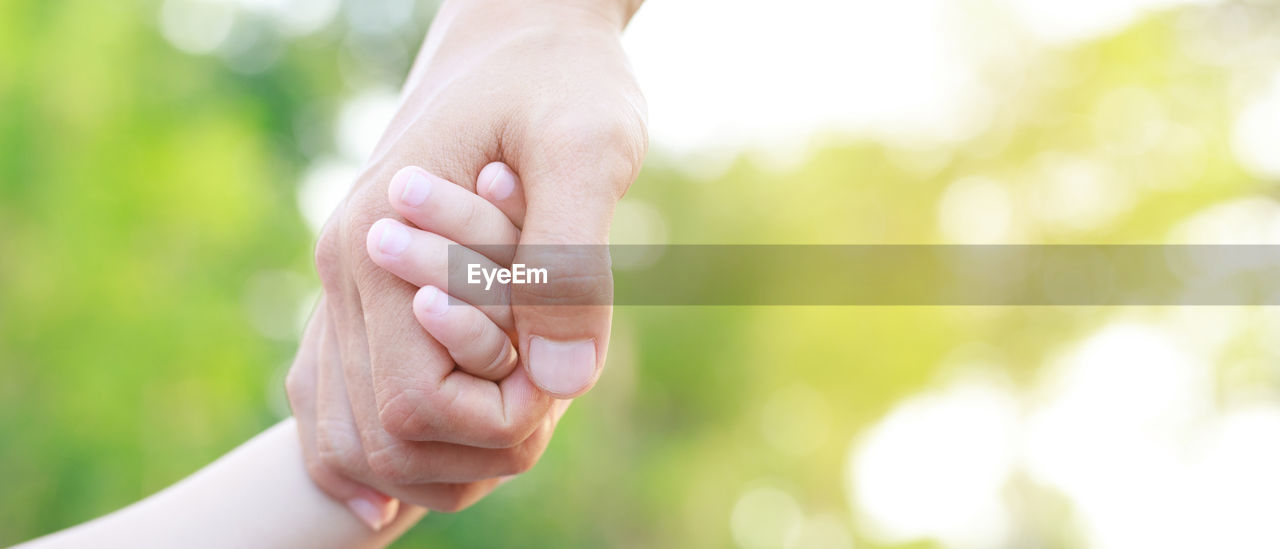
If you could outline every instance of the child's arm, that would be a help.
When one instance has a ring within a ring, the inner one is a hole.
[[[267,548],[290,547],[327,548],[384,547],[420,518],[423,511],[416,508],[403,509],[394,521],[375,533],[341,504],[330,499],[313,484],[304,468],[295,425],[292,417],[276,425],[187,478],[135,504],[95,520],[32,541],[19,547],[31,549],[99,547]]]

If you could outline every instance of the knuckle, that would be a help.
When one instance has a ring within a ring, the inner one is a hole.
[[[373,264],[366,251],[366,236],[375,221],[381,218],[377,211],[354,204],[347,204],[335,215],[338,219],[328,223],[318,237],[314,252],[314,261],[318,275],[326,292],[339,294],[345,280],[352,280],[361,283],[366,279],[369,272],[378,268]]]
[[[343,210],[333,243],[334,247],[343,253],[353,254],[352,257],[361,257],[366,255],[366,236],[373,224],[380,219],[397,215],[385,198],[385,186],[363,185],[352,192],[347,204]]]
[[[407,450],[399,444],[393,443],[368,453],[365,458],[373,475],[382,481],[392,484],[409,484],[413,482],[408,473],[407,463],[411,460]]]
[[[318,424],[316,436],[316,462],[328,469],[351,472],[359,469],[359,463],[363,458],[359,453],[359,446],[352,443],[348,436],[339,434],[337,429]]]
[[[525,473],[531,470],[539,460],[540,456],[540,452],[528,445],[523,445],[513,449],[507,456],[506,465],[504,475],[517,475]]]
[[[320,233],[314,251],[314,263],[319,277],[326,290],[332,291],[341,273],[341,257],[340,248],[337,241],[338,237],[334,228],[330,224]]]
[[[336,472],[328,465],[318,460],[312,459],[308,459],[304,461],[304,468],[311,479],[319,486],[327,492],[329,491],[327,488],[338,476]]]
[[[308,393],[311,385],[307,379],[299,365],[296,364],[291,367],[286,376],[284,385],[286,394],[292,406],[296,409],[298,401]]]
[[[476,202],[472,200],[463,200],[456,206],[456,214],[461,228],[460,235],[469,234],[475,230],[479,226],[481,219],[481,211]],[[474,244],[472,243],[463,243],[466,244]]]
[[[389,399],[380,402],[378,409],[379,421],[385,431],[395,438],[404,439],[418,439],[430,434],[430,425],[423,419],[422,410],[432,407],[428,405],[432,399],[431,394],[419,390],[400,387],[392,389]]]
[[[548,416],[537,430],[520,445],[514,449],[510,464],[513,469],[511,474],[521,474],[529,471],[536,465],[549,443],[554,429],[553,418]]]
[[[612,301],[612,276],[608,273],[589,273],[563,274],[555,273],[546,284],[529,284],[519,285],[512,289],[511,302],[512,306],[533,305],[609,305]]]
[[[514,285],[511,289],[511,302],[512,306],[525,305],[607,305],[613,302],[613,281],[608,250],[603,246],[584,246],[566,245],[562,246],[543,246],[523,254],[516,260],[547,270],[548,274],[544,283]]]
[[[448,398],[440,393],[424,391],[419,389],[403,389],[379,406],[379,419],[384,430],[393,437],[402,440],[431,440],[449,442],[464,442],[457,439],[459,423],[472,424],[463,435],[467,444],[488,448],[511,448],[523,442],[536,427],[532,422],[516,418],[509,418],[502,421],[484,421],[478,424],[473,424],[458,414],[463,411],[454,400],[461,394],[456,392]]]
[[[505,373],[514,362],[514,350],[512,346],[503,341],[492,358],[483,369],[482,373],[492,376],[499,376]]]
[[[491,430],[490,437],[490,441],[493,447],[498,448],[513,448],[519,446],[527,437],[527,431],[524,426],[516,422],[508,421],[496,426]]]

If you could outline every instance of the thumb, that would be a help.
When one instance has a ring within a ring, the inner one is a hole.
[[[520,173],[526,187],[527,214],[513,263],[547,270],[544,283],[510,284],[512,310],[521,351],[530,379],[545,392],[556,398],[573,398],[589,390],[598,379],[605,360],[611,325],[613,284],[608,246],[609,228],[617,200],[633,176],[633,168],[599,164],[590,169],[554,170],[525,169]]]

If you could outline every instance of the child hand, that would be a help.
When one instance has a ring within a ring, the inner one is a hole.
[[[460,370],[490,380],[504,379],[519,362],[512,338],[515,332],[507,286],[496,286],[488,291],[470,284],[457,288],[451,303],[449,292],[450,246],[463,245],[472,247],[454,250],[455,259],[487,269],[510,266],[518,242],[524,209],[523,191],[515,174],[503,163],[492,163],[481,170],[475,188],[488,199],[432,175],[417,167],[406,167],[395,174],[389,187],[389,199],[394,209],[414,226],[409,226],[390,218],[378,220],[369,231],[366,244],[371,261],[402,279],[420,287],[413,300],[413,312],[420,325],[447,350]]]

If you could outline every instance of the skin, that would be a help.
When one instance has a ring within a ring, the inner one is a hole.
[[[537,462],[569,400],[589,390],[600,374],[608,344],[611,308],[601,305],[565,305],[566,294],[605,304],[613,289],[607,263],[566,256],[530,257],[529,244],[606,244],[614,207],[636,176],[646,151],[645,105],[620,45],[620,33],[639,3],[632,0],[534,0],[516,3],[489,0],[449,1],[443,4],[404,88],[402,105],[354,186],[323,229],[316,251],[316,263],[325,291],[315,322],[325,322],[325,329],[315,331],[316,358],[293,365],[287,389],[296,414],[306,467],[316,484],[332,497],[346,503],[376,529],[400,514],[417,506],[450,512],[465,508],[492,490],[503,476],[523,473]],[[420,167],[436,191],[453,184],[495,203],[519,231],[513,261],[561,267],[569,286],[511,287],[509,329],[520,361],[455,360],[447,348],[425,332],[408,305],[420,289],[374,262],[371,230],[381,218],[431,224],[431,214],[412,219],[391,191],[393,177],[407,166]]]
[[[285,420],[185,479],[141,501],[98,519],[17,546],[26,549],[95,548],[275,548],[280,547],[337,548],[376,548],[388,545],[421,517],[421,510],[407,510],[376,533],[315,487],[301,467],[299,441],[294,434],[293,419]]]
[[[24,547],[384,547],[426,513],[423,507],[406,507],[402,513],[398,501],[364,486],[356,488],[359,497],[344,508],[320,491],[303,469],[301,455],[317,449],[316,428],[300,428],[291,417],[175,485],[117,512],[28,543]],[[389,201],[412,225],[388,218],[375,223],[367,241],[370,256],[381,267],[414,285],[422,285],[411,306],[419,325],[445,347],[459,369],[480,376],[507,378],[517,366],[510,335],[513,322],[509,302],[480,307],[456,300],[428,283],[447,275],[448,263],[440,259],[446,247],[465,237],[503,246],[495,249],[510,255],[521,235],[514,221],[523,216],[523,190],[507,165],[496,162],[481,173],[510,177],[504,200],[492,203],[461,187],[440,180],[432,190],[425,171],[417,167],[402,170],[389,189]],[[289,382],[296,409],[311,419],[322,400],[345,400],[339,362],[328,359],[332,349],[326,346],[336,335],[326,306],[321,302],[304,335]],[[494,475],[491,466],[521,468],[501,460],[461,459],[444,451],[435,454],[472,469],[455,468],[454,473],[477,479]],[[383,251],[387,233],[403,236],[393,255]],[[551,424],[562,415],[570,401],[561,399],[552,405]]]

